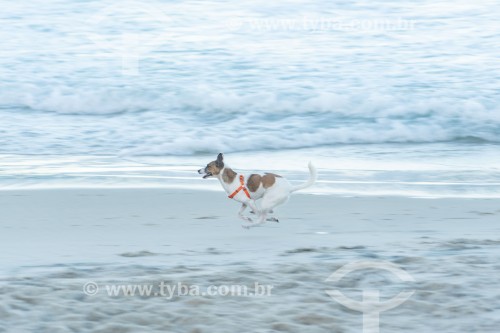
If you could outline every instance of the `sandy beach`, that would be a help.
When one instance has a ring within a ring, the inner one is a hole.
[[[388,299],[401,290],[416,291],[404,304],[380,315],[380,332],[496,332],[500,323],[500,285],[498,281],[500,250],[498,218],[500,209],[497,199],[424,199],[393,197],[344,197],[298,194],[276,212],[281,223],[269,223],[250,230],[243,229],[236,215],[239,206],[226,198],[223,192],[159,189],[69,189],[61,190],[0,191],[2,262],[0,281],[0,332],[353,332],[361,332],[362,315],[337,303],[324,290],[338,289],[351,298],[360,300],[363,289],[379,289],[382,299]],[[337,283],[324,281],[343,265],[360,261],[389,261],[409,273],[415,281],[404,283],[389,273],[372,269],[353,272]],[[203,291],[210,286],[247,286],[250,293],[257,293],[257,285],[272,286],[270,294],[257,296],[228,294],[192,295],[158,293],[160,283],[176,286],[196,287]],[[110,285],[152,285],[157,294],[110,294]]]
[[[0,255],[0,333],[332,333],[500,333],[500,52],[499,25],[500,1],[435,0],[277,1],[258,0],[156,1],[116,1],[47,0],[41,1],[3,1],[0,13]],[[238,215],[240,204],[227,198],[236,190],[250,190],[253,198],[279,202],[288,189],[285,178],[295,190],[308,183],[274,212],[279,220],[246,229]]]

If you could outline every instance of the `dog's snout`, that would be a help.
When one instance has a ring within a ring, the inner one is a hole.
[[[199,174],[204,174],[205,172],[204,168],[200,169],[198,171]]]

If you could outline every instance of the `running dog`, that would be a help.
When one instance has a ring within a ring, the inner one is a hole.
[[[281,204],[285,203],[293,192],[307,188],[311,186],[315,183],[317,177],[317,173],[315,168],[310,161],[308,165],[310,176],[309,180],[305,183],[297,186],[293,186],[284,178],[278,175],[271,173],[266,173],[263,175],[255,174],[251,174],[247,177],[244,175],[236,172],[225,164],[223,154],[219,153],[216,160],[208,163],[206,167],[198,170],[198,174],[203,174],[203,179],[214,177],[218,179],[230,198],[242,203],[241,209],[238,214],[240,218],[251,224],[243,225],[244,228],[254,227],[269,221],[280,222],[277,218],[272,217],[268,218],[268,214],[273,213],[273,208]],[[253,222],[251,218],[244,216],[243,213],[248,205],[258,217],[258,222]],[[259,203],[260,208],[255,204],[258,199],[262,199]]]

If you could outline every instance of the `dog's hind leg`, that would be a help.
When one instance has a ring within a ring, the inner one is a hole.
[[[268,214],[272,212],[275,207],[286,202],[289,197],[289,192],[285,192],[281,190],[277,189],[272,189],[265,193],[260,202],[259,220],[260,221],[246,225],[242,226],[248,229],[262,224],[266,222],[266,221],[270,221],[279,222],[277,218],[271,218],[267,219]],[[250,206],[255,211],[254,207]]]

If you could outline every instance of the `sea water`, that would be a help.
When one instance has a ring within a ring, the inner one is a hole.
[[[194,171],[214,158],[216,153],[225,152],[227,163],[239,170],[268,170],[280,172],[298,183],[307,177],[307,160],[313,160],[321,174],[315,192],[350,195],[369,194],[397,194],[421,196],[499,196],[500,86],[498,1],[377,1],[221,1],[161,1],[133,2],[48,0],[4,3],[0,15],[0,182],[1,188],[20,188],[34,186],[157,186],[218,188],[212,180],[203,182]]]

